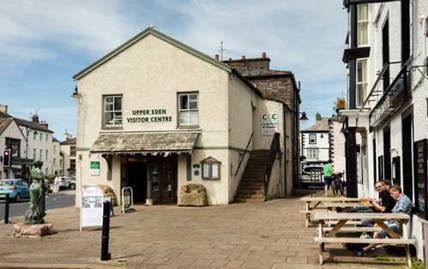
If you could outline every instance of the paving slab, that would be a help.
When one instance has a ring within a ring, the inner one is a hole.
[[[372,258],[361,258],[337,245],[340,251],[330,259],[322,267],[318,263],[318,247],[313,240],[316,234],[315,228],[305,228],[305,218],[299,212],[303,207],[303,203],[297,198],[271,200],[265,203],[232,204],[227,206],[214,206],[199,208],[187,208],[172,206],[136,206],[136,212],[111,217],[110,249],[112,261],[104,265],[133,268],[255,268],[297,268],[301,269],[326,268],[403,268],[403,264],[379,264]],[[79,210],[73,207],[50,210],[46,220],[54,224],[54,228],[58,233],[47,237],[37,238],[14,238],[12,234],[13,225],[0,224],[0,259],[4,264],[15,265],[30,265],[35,261],[56,265],[73,265],[79,268],[88,268],[102,264],[99,259],[100,253],[101,233],[100,229],[79,231]],[[386,255],[380,251],[375,255]],[[12,221],[23,221],[17,218]]]

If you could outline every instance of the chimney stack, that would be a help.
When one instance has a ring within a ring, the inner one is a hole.
[[[0,104],[0,112],[2,112],[6,114],[8,113],[8,106],[6,105]]]
[[[322,117],[320,113],[317,113],[316,116],[316,121],[321,121],[322,119]]]
[[[266,52],[262,52],[261,58],[267,58],[267,53]]]
[[[243,60],[245,60],[246,59],[245,55],[242,55],[241,58]]]
[[[219,60],[219,55],[217,54],[215,54],[215,58],[218,62]]]
[[[47,130],[48,128],[48,123],[46,121],[42,121],[41,120],[40,125],[46,128]]]
[[[37,114],[38,113],[33,113],[31,118],[32,122],[39,123],[39,118]]]

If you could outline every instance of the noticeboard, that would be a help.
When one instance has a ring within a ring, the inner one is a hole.
[[[80,231],[84,227],[91,227],[102,226],[103,210],[103,204],[104,198],[103,191],[97,186],[87,186],[83,189],[82,194],[80,212]]]
[[[415,153],[414,160],[415,178],[416,208],[418,215],[426,219],[427,219],[428,215],[427,206],[427,140],[426,139],[414,142],[414,155]]]

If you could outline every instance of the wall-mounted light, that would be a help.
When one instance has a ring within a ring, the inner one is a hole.
[[[299,120],[304,121],[309,120],[306,114],[306,112],[300,112],[298,113],[302,115],[301,116]]]

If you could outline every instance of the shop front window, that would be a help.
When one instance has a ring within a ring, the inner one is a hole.
[[[103,127],[106,128],[118,128],[122,126],[122,96],[120,95],[116,95],[114,96],[104,96],[103,105]]]
[[[15,139],[6,137],[6,141],[5,141],[7,150],[8,149],[10,149],[11,153],[11,157],[15,158],[19,158],[20,156],[20,141],[19,139]]]
[[[198,93],[179,93],[178,96],[178,121],[179,119],[178,125],[181,127],[198,126],[199,124],[199,110]]]

